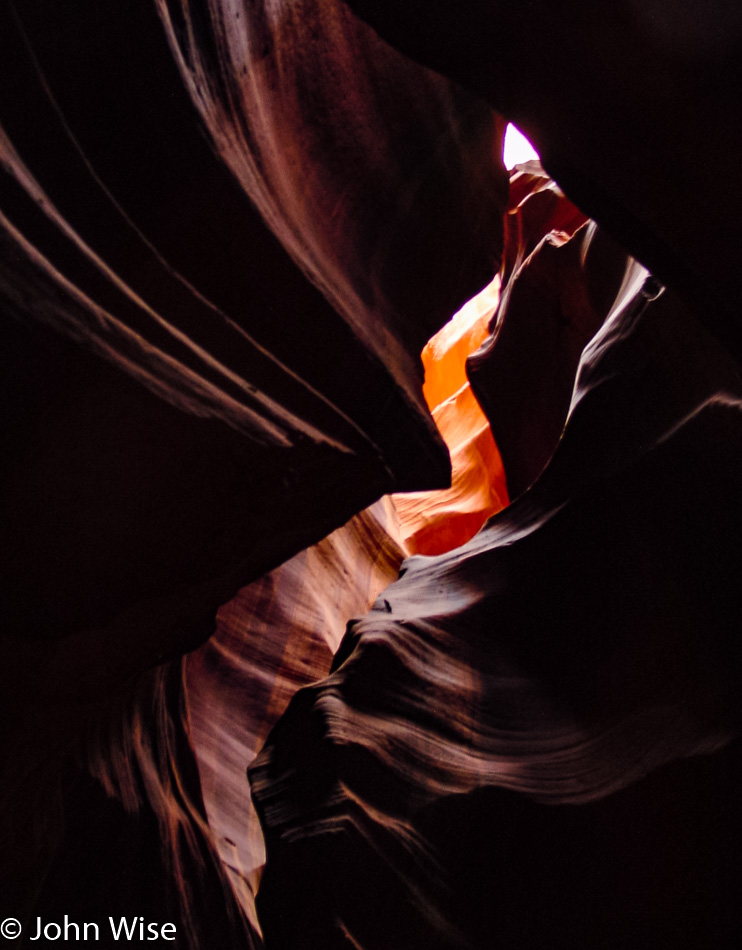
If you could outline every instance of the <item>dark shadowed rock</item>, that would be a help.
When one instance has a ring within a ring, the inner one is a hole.
[[[738,65],[742,51],[742,8],[729,0],[713,0],[709,3],[621,0],[609,9],[586,1],[510,3],[482,0],[396,3],[392,0],[347,0],[348,4],[390,42],[414,58],[463,83],[524,130],[535,145],[547,169],[574,202],[664,282],[693,304],[718,337],[742,359],[742,328],[738,316],[742,294],[737,223],[742,215],[742,191],[737,170],[742,146],[742,130],[737,118],[742,89]]]
[[[119,705],[150,668],[202,644],[213,631],[216,609],[244,585],[320,539],[389,490],[445,486],[450,475],[447,454],[421,398],[421,342],[499,268],[507,178],[499,157],[503,123],[486,104],[398,55],[335,2],[297,11],[252,6],[249,26],[225,4],[75,1],[58,7],[32,0],[0,5],[0,372],[2,449],[0,659],[0,753],[6,822],[22,858],[3,867],[27,900],[45,873],[53,843],[40,816],[54,811],[61,772],[88,729],[125,718]],[[139,726],[147,737],[166,727],[154,719]],[[26,832],[36,824],[38,841],[26,849]]]
[[[350,627],[328,679],[297,694],[251,771],[252,790],[266,833],[268,861],[258,902],[269,947],[311,946],[380,948],[518,946],[695,948],[706,934],[714,945],[729,946],[740,926],[736,894],[739,888],[738,746],[729,744],[739,731],[740,508],[737,475],[742,464],[742,388],[734,365],[678,302],[637,267],[582,359],[564,436],[540,480],[466,545],[438,558],[412,557],[366,618]],[[284,912],[285,893],[295,895],[291,916]]]
[[[125,8],[80,0],[56,11],[34,2],[2,11],[2,70],[8,95],[0,102],[2,242],[0,289],[4,318],[4,587],[4,635],[47,640],[79,633],[63,654],[84,656],[92,677],[123,662],[119,677],[204,638],[198,622],[240,586],[321,537],[387,490],[444,486],[448,474],[447,456],[421,399],[418,352],[426,337],[499,266],[506,178],[497,154],[503,126],[487,107],[390,50],[339,6],[326,2],[308,18],[253,11],[250,25],[196,5],[134,3]],[[97,639],[123,642],[135,626],[147,631],[146,646],[126,644],[127,659],[95,658]],[[289,248],[284,251],[253,205]],[[335,310],[311,283],[324,288]]]

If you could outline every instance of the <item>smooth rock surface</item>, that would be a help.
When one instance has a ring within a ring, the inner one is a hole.
[[[250,771],[253,796],[266,832],[268,861],[257,903],[269,947],[332,947],[491,947],[493,939],[512,947],[697,947],[706,937],[716,946],[732,946],[741,924],[736,896],[742,878],[737,807],[740,655],[739,540],[742,518],[737,487],[742,455],[742,389],[735,364],[673,296],[634,264],[605,324],[583,353],[565,432],[550,463],[535,484],[464,546],[440,557],[412,557],[366,618],[350,627],[327,680],[299,692]],[[284,914],[285,894],[293,894],[292,914]]]

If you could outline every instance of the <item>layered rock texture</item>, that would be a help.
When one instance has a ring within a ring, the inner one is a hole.
[[[23,861],[7,867],[9,904],[26,906],[41,877],[60,823],[29,838],[35,809],[25,789],[35,783],[54,802],[63,761],[85,733],[137,706],[138,682],[148,669],[179,657],[211,636],[216,610],[242,587],[322,538],[389,490],[446,486],[450,475],[448,456],[422,398],[419,352],[428,336],[499,268],[508,179],[498,155],[505,123],[482,102],[396,53],[335,2],[302,13],[272,6],[81,2],[52,9],[41,3],[4,3],[0,9],[0,154],[3,482],[2,505],[2,683],[5,714],[8,830]],[[416,277],[406,280],[414,256]]]
[[[251,771],[252,787],[267,834],[268,862],[257,905],[275,946],[341,947],[518,947],[733,946],[740,927],[737,897],[742,880],[736,800],[740,770],[738,736],[740,518],[736,473],[742,460],[742,393],[737,368],[677,299],[620,250],[595,234],[585,254],[581,231],[566,245],[541,244],[513,283],[509,309],[500,314],[503,334],[520,312],[518,283],[551,301],[541,320],[546,345],[554,352],[554,332],[572,315],[579,333],[582,310],[558,305],[551,264],[541,270],[541,257],[563,260],[571,294],[580,300],[597,274],[614,276],[599,286],[609,309],[604,323],[583,353],[563,433],[546,468],[532,486],[466,544],[436,558],[411,557],[368,615],[349,629],[327,679],[297,694]],[[291,916],[282,911],[286,892],[295,897]],[[581,282],[574,261],[583,261]]]
[[[2,428],[0,698],[0,919],[45,920],[97,921],[108,947],[108,915],[175,923],[180,947],[400,950],[736,948],[742,939],[739,725],[742,420],[738,154],[742,21],[734,4],[584,4],[364,0],[256,3],[228,0],[77,0],[61,5],[7,0],[0,5],[0,421]],[[506,119],[517,120],[545,158],[506,174],[499,156]]]
[[[365,614],[381,591],[395,578],[406,552],[402,545],[397,515],[389,499],[382,500],[319,543],[242,590],[218,612],[215,632],[209,642],[186,658],[184,681],[192,741],[198,766],[208,823],[234,891],[255,927],[259,927],[254,908],[254,896],[266,858],[263,836],[246,786],[245,771],[297,690],[327,675],[349,618]]]

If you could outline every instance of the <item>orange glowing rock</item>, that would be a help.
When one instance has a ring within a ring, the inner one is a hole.
[[[465,367],[466,358],[489,337],[488,325],[499,298],[500,280],[496,279],[461,309],[427,344],[421,354],[425,372],[424,396],[450,452],[452,465],[452,486],[447,490],[396,494],[394,499],[400,518],[404,539],[411,552],[430,555],[443,553],[468,541],[490,516],[506,507],[508,498],[502,462],[488,422],[469,385]]]

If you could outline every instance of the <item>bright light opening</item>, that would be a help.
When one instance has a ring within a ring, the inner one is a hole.
[[[503,159],[505,166],[508,170],[512,169],[514,165],[521,164],[530,160],[538,160],[539,156],[531,144],[519,130],[512,124],[508,124],[504,138]]]

